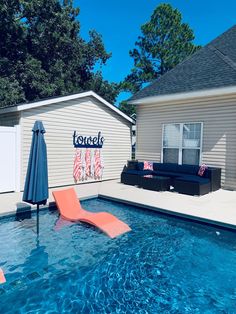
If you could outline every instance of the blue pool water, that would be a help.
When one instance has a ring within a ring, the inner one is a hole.
[[[153,313],[236,313],[236,233],[229,231],[162,215],[143,209],[99,199],[83,201],[84,208],[94,211],[109,211],[129,224],[133,230],[129,233],[112,240],[95,228],[82,224],[72,224],[55,231],[55,225],[58,219],[57,211],[40,213],[40,236],[37,244],[35,230],[35,217],[16,222],[13,218],[0,220],[0,266],[6,274],[7,283],[0,286],[0,313],[43,313]]]

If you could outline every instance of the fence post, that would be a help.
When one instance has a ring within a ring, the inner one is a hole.
[[[15,140],[16,146],[16,156],[15,160],[16,164],[15,183],[15,192],[20,192],[21,174],[21,129],[20,125],[15,125],[15,136],[16,142]]]

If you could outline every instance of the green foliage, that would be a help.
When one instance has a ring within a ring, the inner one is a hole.
[[[94,73],[91,78],[88,82],[85,87],[85,90],[92,90],[97,92],[101,97],[105,98],[108,102],[113,103],[117,96],[119,92],[119,88],[118,84],[112,83],[110,83],[102,78],[102,75],[100,71],[99,71],[95,73]]]
[[[0,84],[1,106],[11,105],[17,102],[24,101],[30,101],[46,97],[56,96],[83,91],[91,88],[109,101],[113,102],[118,94],[118,85],[103,80],[101,72],[96,70],[104,65],[111,55],[106,52],[101,35],[94,31],[89,32],[89,40],[86,42],[80,35],[80,24],[78,20],[79,9],[73,7],[73,0],[67,0],[61,1],[57,0],[1,0],[0,11],[0,40],[1,44],[0,49]],[[7,96],[4,89],[6,78],[10,82],[9,91],[15,86],[15,93],[10,92]]]
[[[119,106],[119,109],[129,116],[130,116],[136,113],[136,109],[135,105],[128,104],[127,101],[122,101]]]
[[[0,102],[2,107],[5,107],[9,105],[9,103],[14,104],[25,101],[24,94],[22,88],[20,87],[18,82],[12,78],[4,78],[0,77]]]
[[[180,62],[193,53],[200,47],[193,44],[194,36],[193,32],[187,24],[182,22],[182,18],[181,14],[177,9],[173,9],[170,4],[160,4],[154,11],[149,22],[141,26],[141,31],[142,35],[138,37],[138,39],[135,44],[136,48],[129,52],[134,61],[134,67],[129,75],[127,76],[122,84],[122,89],[134,93],[142,88],[143,83],[149,82],[159,77],[174,67]]]

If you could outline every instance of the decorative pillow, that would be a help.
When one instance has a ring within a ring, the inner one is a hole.
[[[153,170],[153,162],[145,161],[144,160],[144,165],[143,170]]]
[[[203,176],[206,169],[208,168],[206,164],[202,164],[199,168],[198,173],[199,176]]]

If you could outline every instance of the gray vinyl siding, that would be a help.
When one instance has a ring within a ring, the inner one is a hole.
[[[210,165],[222,168],[222,184],[225,188],[236,189],[236,97],[230,99],[212,100],[197,100],[190,102],[158,104],[149,105],[145,104],[137,106],[137,135],[136,158],[140,160],[146,160],[161,161],[162,139],[162,127],[164,123],[184,122],[203,122],[203,135],[202,158],[201,162]]]
[[[0,126],[10,127],[14,127],[14,126],[19,124],[20,122],[20,113],[18,112],[12,112],[14,113],[10,113],[0,114]]]
[[[21,188],[23,188],[23,181],[26,173],[32,133],[31,130],[35,120],[42,120],[46,131],[45,138],[47,146],[48,160],[49,184],[50,187],[60,186],[74,184],[73,175],[73,165],[75,152],[72,135],[75,130],[80,134],[86,136],[96,136],[100,130],[105,139],[102,150],[102,154],[104,162],[104,167],[103,180],[119,178],[121,172],[124,165],[131,155],[131,123],[100,102],[89,98],[82,100],[75,100],[53,104],[23,111],[21,120],[22,134],[22,176]]]

